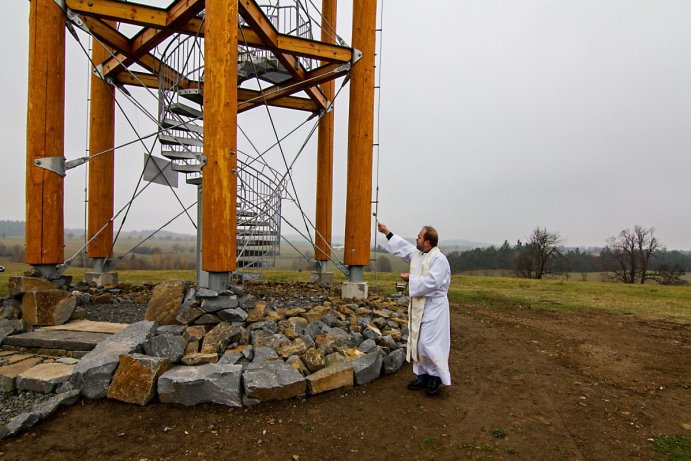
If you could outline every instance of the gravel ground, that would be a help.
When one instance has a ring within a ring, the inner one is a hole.
[[[5,424],[14,417],[29,411],[35,406],[49,399],[55,395],[53,394],[46,394],[35,392],[23,391],[18,393],[14,392],[10,393],[4,393],[0,392],[0,426]]]
[[[87,316],[87,320],[119,323],[134,323],[143,319],[148,305],[144,303],[119,303],[117,304],[97,304],[86,308]]]

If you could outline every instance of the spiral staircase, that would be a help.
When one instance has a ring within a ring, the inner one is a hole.
[[[199,204],[203,185],[203,170],[206,160],[203,150],[204,122],[204,65],[203,38],[196,36],[179,36],[168,44],[162,56],[164,67],[159,74],[159,125],[164,131],[157,137],[161,147],[161,155],[171,161],[171,169],[186,175],[186,183],[198,186]],[[237,268],[273,266],[280,249],[281,201],[287,181],[267,165],[255,159],[238,157],[237,206]],[[292,77],[270,51],[240,47],[238,53],[238,86],[258,79],[273,84],[280,84]],[[310,24],[296,5],[280,6],[276,4],[261,6],[264,12],[278,31],[311,38]],[[311,60],[301,60],[302,64],[309,69]]]

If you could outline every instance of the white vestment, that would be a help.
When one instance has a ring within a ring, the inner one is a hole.
[[[448,259],[436,248],[427,253],[420,252],[414,245],[394,234],[385,246],[388,252],[410,262],[409,294],[411,299],[409,306],[409,326],[408,361],[413,360],[413,370],[416,375],[426,374],[439,377],[444,385],[451,385],[448,361],[450,346],[450,319],[448,293],[451,277]]]

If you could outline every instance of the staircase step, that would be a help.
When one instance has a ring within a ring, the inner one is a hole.
[[[178,91],[178,95],[198,104],[203,106],[203,90],[200,88],[195,88],[191,89],[183,89]]]
[[[112,336],[110,333],[100,333],[81,331],[69,331],[47,330],[38,329],[30,332],[9,336],[4,340],[3,344],[20,347],[34,348],[57,349],[72,351],[86,351],[91,350],[101,341]]]
[[[236,209],[236,215],[238,218],[241,217],[245,217],[245,218],[258,216],[257,215],[257,213],[253,211],[241,209]]]
[[[176,145],[196,147],[203,147],[203,141],[196,138],[181,136],[159,135],[158,139],[161,144],[166,145]]]
[[[192,122],[184,122],[177,120],[167,118],[163,120],[162,125],[164,128],[173,129],[184,131],[191,132],[203,135],[203,126],[198,125]]]
[[[193,118],[203,120],[203,112],[187,105],[177,102],[169,105],[167,110],[178,115],[185,116]]]
[[[292,78],[285,68],[275,57],[259,56],[253,56],[249,58],[241,59],[238,63],[238,81],[242,82],[256,77],[262,80],[275,84],[279,84]]]
[[[192,177],[187,177],[186,179],[186,183],[192,185],[201,185],[202,183],[202,177],[200,176],[194,176]]]
[[[266,227],[270,225],[270,222],[265,220],[259,220],[255,219],[238,219],[237,221],[237,225],[239,226],[262,227]]]
[[[178,151],[166,150],[161,152],[162,156],[172,160],[199,160],[202,155],[202,152]]]
[[[245,258],[260,257],[269,256],[273,256],[273,251],[254,250],[254,249],[250,250],[246,249],[245,250],[239,251],[237,252],[237,256],[240,256]]]
[[[190,173],[200,173],[202,168],[202,164],[184,164],[180,163],[180,164],[173,163],[170,168],[174,171],[181,172],[189,174]]]
[[[242,229],[238,229],[237,234],[239,236],[251,236],[249,237],[258,236],[278,236],[278,232],[276,231],[256,230]]]

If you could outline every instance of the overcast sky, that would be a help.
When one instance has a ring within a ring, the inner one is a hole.
[[[399,234],[413,237],[424,223],[436,226],[443,239],[461,239],[498,244],[525,239],[537,225],[562,234],[568,246],[598,246],[623,229],[638,224],[656,229],[656,235],[668,248],[691,250],[691,154],[691,3],[687,0],[445,0],[436,1],[384,0],[383,17],[379,171],[379,218]],[[1,114],[3,141],[0,219],[24,219],[26,92],[29,1],[12,1],[3,7],[10,19],[0,32],[3,43],[12,43],[0,81],[4,94]],[[85,155],[86,78],[89,66],[75,40],[68,35],[66,154],[67,160]],[[156,229],[181,209],[168,189],[152,186],[132,208],[125,229]],[[334,235],[343,235],[347,144],[347,87],[336,103],[337,126],[334,195]],[[117,161],[116,208],[120,208],[132,194],[142,166],[143,145],[121,150]],[[295,163],[294,177],[305,213],[314,215],[315,143],[313,139]],[[65,226],[84,227],[85,168],[71,169],[66,180]],[[240,124],[264,145],[270,145],[274,136],[263,108],[260,113],[240,117]],[[285,133],[304,120],[304,115],[272,110],[279,133]],[[350,41],[350,1],[340,0],[338,32]],[[140,134],[153,131],[153,126],[124,99],[122,103]],[[121,115],[118,119],[118,144],[132,140],[135,136]],[[291,159],[308,132],[302,129],[284,148]],[[195,187],[183,186],[177,191],[185,205],[195,201]],[[188,219],[177,219],[168,230],[191,233],[193,229]],[[285,204],[285,213],[293,223],[299,221],[291,204]],[[143,100],[151,96],[133,91]]]

